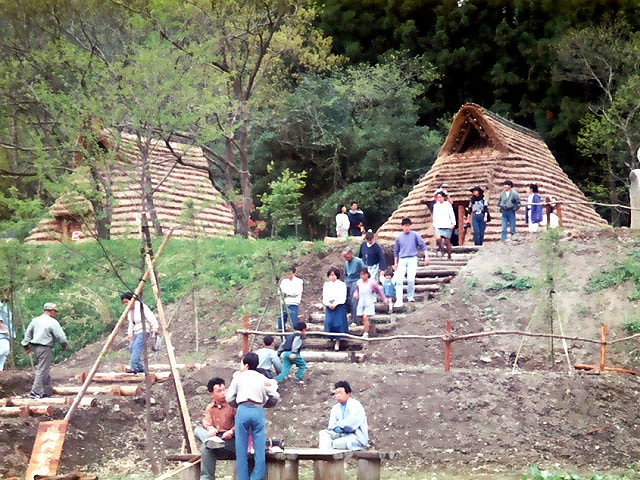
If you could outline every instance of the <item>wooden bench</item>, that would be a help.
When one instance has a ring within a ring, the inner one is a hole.
[[[353,457],[358,460],[358,469],[357,480],[380,480],[382,460],[392,460],[395,456],[395,452],[385,452],[369,450],[353,451],[352,453]]]
[[[345,459],[354,458],[358,460],[358,467],[357,480],[380,480],[382,460],[392,460],[395,456],[395,452],[382,452],[369,450],[361,451],[335,450],[323,450],[315,448],[286,448],[281,452],[266,453],[266,472],[265,480],[299,480],[299,462],[309,460],[313,462],[314,480],[345,480]],[[200,475],[200,465],[198,461],[193,467],[185,468],[181,473],[182,480],[198,480]],[[199,460],[200,454],[181,454],[177,455],[168,455],[166,460],[186,462]],[[235,468],[232,476],[235,478]]]

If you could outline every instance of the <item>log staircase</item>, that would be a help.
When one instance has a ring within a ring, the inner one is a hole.
[[[428,266],[419,265],[416,277],[415,286],[415,303],[406,302],[406,279],[404,289],[404,307],[394,307],[390,313],[389,307],[380,302],[376,303],[376,316],[370,319],[370,336],[382,336],[392,333],[400,322],[410,313],[415,310],[417,305],[434,299],[468,262],[473,255],[480,249],[474,246],[453,247],[452,258],[440,257],[430,251]],[[341,351],[333,351],[333,342],[322,337],[308,336],[305,340],[304,358],[308,362],[329,362],[362,363],[366,358],[367,343],[348,340],[341,342]],[[307,316],[308,331],[323,331],[324,321],[324,309],[321,303],[313,305],[313,311]],[[358,336],[362,335],[364,327],[351,325],[349,333]]]

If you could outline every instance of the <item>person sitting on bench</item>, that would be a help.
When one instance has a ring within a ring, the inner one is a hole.
[[[217,460],[235,460],[236,456],[234,432],[236,409],[227,403],[225,382],[223,378],[215,377],[208,381],[207,388],[212,402],[207,405],[202,422],[204,426],[196,426],[194,430],[195,437],[201,441],[203,445],[201,451],[201,480],[214,480]]]
[[[328,428],[319,432],[319,449],[326,449],[353,450],[361,450],[367,448],[369,443],[368,434],[368,425],[366,415],[362,404],[358,401],[351,397],[352,391],[350,384],[346,381],[337,381],[334,386],[334,397],[338,403],[332,407],[328,424]]]

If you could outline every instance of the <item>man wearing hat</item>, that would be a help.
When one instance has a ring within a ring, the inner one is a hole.
[[[472,193],[468,209],[471,222],[473,229],[473,234],[474,244],[479,246],[483,244],[486,226],[486,224],[490,219],[487,202],[485,198],[483,189],[479,186],[475,186],[470,190]]]
[[[373,231],[370,228],[365,235],[365,242],[362,243],[359,250],[358,257],[362,259],[369,272],[371,279],[376,282],[378,281],[378,272],[386,270],[386,262],[382,248],[375,240]]]
[[[507,228],[510,228],[512,238],[516,233],[516,212],[520,207],[520,198],[517,191],[513,190],[513,182],[509,180],[505,180],[503,183],[503,190],[500,194],[498,201],[498,207],[502,216],[501,241],[507,241]]]
[[[65,350],[69,347],[65,333],[59,323],[54,317],[58,310],[56,303],[46,302],[43,307],[44,313],[36,318],[32,319],[26,330],[22,343],[26,354],[34,352],[37,362],[35,368],[35,376],[30,394],[30,398],[44,398],[52,395],[50,372],[53,345],[57,341]]]

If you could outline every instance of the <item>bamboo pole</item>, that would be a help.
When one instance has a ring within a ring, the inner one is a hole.
[[[158,318],[162,328],[162,333],[164,338],[176,392],[181,412],[181,417],[185,438],[187,442],[188,453],[197,453],[197,448],[195,438],[191,425],[191,421],[179,371],[176,367],[176,360],[174,350],[165,317],[161,296],[159,291],[153,263],[148,253],[146,259],[148,267],[147,272],[150,272],[152,288],[156,300],[156,304],[158,311]]]
[[[81,399],[94,377],[103,357],[115,339],[120,329],[130,310],[135,302],[132,301],[127,304],[121,316],[117,322],[90,370],[81,388],[64,418],[65,421],[69,421],[72,415],[78,407]],[[134,293],[134,299],[138,298],[150,273],[147,268]],[[164,238],[162,243],[159,248],[157,254],[156,259],[160,256],[173,232],[172,228]]]

